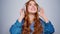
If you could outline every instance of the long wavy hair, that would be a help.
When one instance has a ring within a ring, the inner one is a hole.
[[[30,28],[31,23],[30,22],[28,14],[29,16],[28,7],[30,1],[34,1],[36,5],[37,9],[37,12],[33,15],[35,16],[34,19],[34,29],[33,34],[42,34],[43,30],[43,28],[38,16],[38,4],[33,0],[29,0],[26,4],[26,10],[24,19],[24,23],[22,27],[22,34],[30,34],[32,31]]]

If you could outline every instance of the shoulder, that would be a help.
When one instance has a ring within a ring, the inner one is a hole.
[[[45,23],[45,21],[41,18],[39,18],[39,19],[41,23]]]

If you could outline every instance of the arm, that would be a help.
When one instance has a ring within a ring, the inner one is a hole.
[[[48,21],[48,23],[45,23],[45,33],[48,33],[53,34],[55,30],[54,29],[53,25],[52,25],[51,21]]]
[[[44,23],[43,27],[44,31],[44,34],[52,34],[56,31],[55,30],[51,22],[52,21],[48,21],[48,23],[47,23],[41,19],[40,19],[42,23],[43,25]]]
[[[9,31],[10,31],[10,34],[21,34],[22,26],[22,22],[21,24],[18,20],[15,22],[16,23],[12,25]]]
[[[9,31],[10,31],[10,34],[21,34],[22,30],[22,25],[24,21],[24,18],[25,14],[22,8],[20,11],[20,16],[16,22],[14,22],[16,23],[12,25]]]
[[[40,12],[39,17],[40,15],[39,19],[41,16],[44,20],[44,22],[41,18],[41,21],[44,25],[43,24],[44,28],[44,33],[46,34],[50,33],[49,34],[55,33],[53,32],[55,31],[53,25],[51,24],[51,20],[50,22],[44,13],[44,9],[42,8],[40,8]]]

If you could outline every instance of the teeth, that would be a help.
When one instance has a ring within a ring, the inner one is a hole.
[[[35,10],[33,7],[31,10]]]

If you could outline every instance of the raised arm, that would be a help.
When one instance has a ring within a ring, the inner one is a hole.
[[[45,9],[41,8],[40,7],[39,18],[41,17],[45,20],[40,19],[43,24],[44,30],[44,34],[53,34],[55,30],[52,24],[51,23],[50,19],[49,21],[48,19],[44,13],[44,10]]]
[[[22,27],[22,23],[20,23],[17,19],[16,22],[11,26],[9,32],[10,30],[10,34],[21,34]]]
[[[51,20],[50,22],[49,20],[47,24],[44,20],[40,19],[41,22],[44,30],[44,34],[52,34],[56,31],[55,30],[52,23],[51,24]]]
[[[9,32],[10,30],[10,34],[21,34],[22,30],[22,27],[24,15],[24,11],[22,10],[20,10],[20,16],[12,26],[11,25]]]

